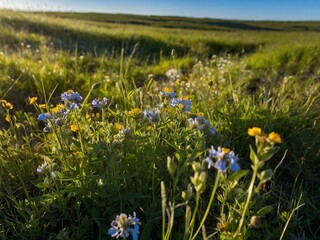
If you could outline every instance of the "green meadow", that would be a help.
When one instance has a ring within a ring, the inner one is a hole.
[[[320,22],[293,22],[247,21],[111,14],[59,12],[25,12],[0,10],[0,239],[134,239],[178,239],[318,239],[320,235],[320,125]]]

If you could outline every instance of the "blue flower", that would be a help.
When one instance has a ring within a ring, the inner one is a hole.
[[[93,99],[92,102],[93,107],[98,108],[100,107],[98,99]]]
[[[94,108],[98,108],[105,107],[110,103],[109,98],[108,100],[105,96],[100,102],[98,99],[93,99],[92,104]]]
[[[128,238],[130,234],[131,235],[133,240],[138,240],[139,230],[140,226],[139,225],[139,220],[136,216],[135,212],[134,211],[133,216],[133,218],[129,213],[129,216],[125,215],[127,214],[122,213],[119,215],[117,215],[115,220],[111,222],[111,227],[108,231],[108,235],[109,235],[118,239],[120,237],[124,238]]]
[[[150,124],[151,123],[154,122],[159,121],[160,118],[159,111],[157,108],[154,108],[150,110],[147,109],[144,111],[143,118],[147,119],[145,118],[149,119]]]
[[[177,96],[178,95],[174,92],[172,92],[160,91],[160,93],[163,97],[167,97],[176,98]]]
[[[71,90],[68,91],[61,94],[61,100],[65,102],[68,101],[72,101],[72,102],[76,101],[78,102],[82,101],[83,98],[81,96],[78,92],[74,92]]]
[[[235,155],[234,151],[232,151],[227,155],[229,155],[230,163],[230,169],[233,171],[239,171],[241,169],[239,163],[238,165],[239,158],[236,156]]]
[[[189,118],[188,121],[191,126],[195,126],[199,129],[197,130],[202,130],[206,128],[204,127],[210,127],[210,122],[202,116],[198,116],[194,118],[195,119]]]
[[[49,113],[42,113],[44,114],[40,114],[37,119],[41,121],[45,121],[45,120],[53,118],[53,116]]]
[[[192,101],[190,100],[188,100],[180,98],[174,98],[171,100],[170,107],[173,107],[179,104],[182,104],[184,106],[184,110],[186,111],[190,111],[190,109],[192,105]]]
[[[210,169],[213,164],[213,160],[211,159],[215,159],[217,161],[214,163],[214,167],[222,172],[226,171],[229,166],[232,172],[233,171],[238,171],[241,169],[239,164],[238,163],[239,158],[235,155],[234,151],[230,151],[230,149],[218,147],[217,150],[212,146],[209,150],[209,156],[203,160],[207,163],[208,163],[208,169],[209,167]]]
[[[79,108],[78,104],[73,102],[70,106],[69,109],[71,110],[75,110],[73,109]]]
[[[211,135],[215,135],[216,133],[216,127],[212,127],[212,129],[211,127],[209,131]]]
[[[226,162],[221,160],[217,160],[219,161],[216,161],[214,166],[216,166],[214,167],[222,172],[225,172],[227,167],[226,164]]]

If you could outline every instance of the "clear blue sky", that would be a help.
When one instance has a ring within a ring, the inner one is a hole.
[[[8,8],[28,10],[63,11],[96,12],[117,13],[126,13],[148,15],[170,15],[179,16],[202,17],[230,19],[267,20],[320,20],[320,0],[263,0],[192,0],[112,0],[0,0],[0,8]]]

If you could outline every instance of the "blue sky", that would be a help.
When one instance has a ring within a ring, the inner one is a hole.
[[[127,13],[147,15],[167,15],[182,16],[233,19],[262,20],[320,20],[320,0],[267,0],[262,1],[258,0],[167,0],[0,0],[0,8],[8,8],[28,10],[66,11],[95,12],[118,13]]]

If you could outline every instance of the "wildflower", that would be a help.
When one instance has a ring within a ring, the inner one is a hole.
[[[94,99],[92,102],[93,107],[97,108],[106,107],[108,104],[109,106],[110,100],[105,97],[100,101],[98,99]]]
[[[165,97],[177,98],[176,97],[176,93],[171,90],[170,88],[166,87],[162,89],[164,90],[159,92],[161,93],[160,94]]]
[[[131,130],[128,128],[122,128],[119,132],[119,134],[123,135],[127,135],[131,134]]]
[[[37,173],[40,174],[44,172],[48,167],[48,164],[46,163],[42,163],[44,164],[39,165],[37,169]]]
[[[176,69],[170,68],[172,69],[170,69],[165,73],[166,77],[170,79],[171,80],[175,80],[181,77],[182,74]]]
[[[120,123],[115,123],[114,126],[115,130],[119,132],[119,131],[123,129],[123,125]]]
[[[70,126],[70,130],[73,132],[77,132],[79,129],[77,125],[73,124],[71,125]]]
[[[57,171],[52,171],[50,174],[50,179],[52,180],[56,178],[57,176]]]
[[[211,127],[209,131],[211,135],[215,135],[216,133],[216,127],[212,127],[212,129]]]
[[[208,168],[211,168],[213,164],[213,160],[211,159],[216,159],[216,161],[214,165],[214,167],[222,172],[225,172],[228,166],[229,166],[232,171],[238,171],[240,170],[240,166],[238,163],[239,159],[235,154],[234,152],[227,148],[224,148],[218,147],[216,151],[212,145],[209,151],[209,156],[203,160],[207,163],[208,163]]]
[[[63,104],[58,104],[53,108],[50,110],[54,113],[62,112],[61,111],[63,110],[64,106]]]
[[[52,128],[52,127],[51,123],[47,123],[45,127],[43,129],[44,132],[51,132]]]
[[[125,215],[127,214],[122,213],[119,215],[117,215],[115,220],[111,222],[111,227],[108,231],[108,235],[109,235],[118,239],[120,237],[124,238],[128,238],[131,233],[131,235],[133,240],[138,240],[139,230],[140,226],[139,225],[139,220],[136,216],[136,214],[134,211],[133,216],[133,218],[129,213],[129,216]]]
[[[2,107],[3,107],[10,110],[13,109],[13,105],[9,102],[7,102],[7,101],[2,99],[1,101],[0,99],[0,101],[2,105]]]
[[[268,138],[271,142],[276,143],[281,143],[282,141],[282,140],[279,134],[274,132],[271,132],[268,136]]]
[[[69,110],[73,110],[79,108],[78,104],[76,103],[72,103],[69,108]]]
[[[198,127],[199,130],[201,130],[205,128],[206,127],[210,127],[210,122],[202,116],[198,116],[193,119],[191,118],[188,119],[190,125],[194,125]]]
[[[159,110],[156,108],[151,109],[150,112],[147,108],[144,112],[144,116],[143,116],[145,119],[148,118],[150,123],[152,122],[159,121],[160,117],[159,114]]]
[[[138,116],[141,112],[142,111],[138,108],[133,108],[132,110],[128,112],[129,117],[130,116],[134,116],[134,117]]]
[[[179,104],[180,104],[184,106],[184,110],[186,111],[190,111],[190,109],[192,105],[192,104],[191,100],[180,98],[174,98],[171,100],[170,107],[173,107]]]
[[[52,115],[48,113],[42,113],[44,114],[40,114],[37,119],[41,121],[45,121],[45,120],[53,118],[52,117]]]
[[[78,101],[78,102],[82,101],[83,98],[81,96],[78,92],[74,92],[73,90],[68,90],[68,91],[61,94],[61,100],[65,102],[68,101],[73,101],[71,102]]]
[[[251,136],[255,137],[256,136],[261,136],[262,132],[261,128],[257,127],[252,127],[254,128],[249,128],[248,131],[248,135]]]
[[[41,104],[40,103],[39,108],[43,109],[47,108],[47,104]]]
[[[28,98],[28,102],[31,106],[32,105],[36,102],[37,98],[38,97],[30,97]]]

